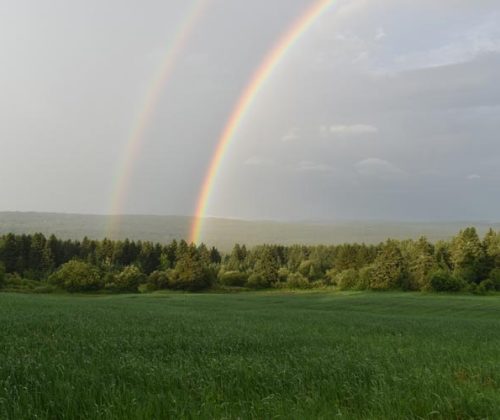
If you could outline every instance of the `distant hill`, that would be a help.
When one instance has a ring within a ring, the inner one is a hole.
[[[237,242],[251,246],[264,243],[282,244],[287,245],[296,243],[305,244],[336,244],[350,242],[378,243],[388,238],[401,239],[416,238],[424,234],[432,241],[449,238],[454,235],[461,229],[468,226],[476,226],[481,234],[491,227],[500,231],[500,223],[476,222],[383,222],[371,221],[349,222],[298,222],[248,221],[229,219],[208,218],[205,222],[205,243],[216,246],[222,250],[227,251]],[[47,235],[52,234],[65,239],[81,239],[85,236],[94,239],[103,239],[106,235],[109,217],[97,215],[89,215],[45,213],[0,212],[0,234],[11,232],[16,233],[28,233],[41,232]],[[184,216],[158,216],[131,215],[122,217],[120,233],[112,235],[112,239],[125,239],[146,240],[165,243],[175,239],[187,239],[192,218]]]

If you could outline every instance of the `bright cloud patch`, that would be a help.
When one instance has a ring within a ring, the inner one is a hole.
[[[385,160],[379,158],[371,157],[357,162],[355,166],[358,173],[363,176],[381,176],[402,175],[404,172],[399,168],[393,164]]]
[[[417,51],[406,53],[395,58],[393,65],[392,71],[400,71],[431,68],[439,67],[469,62],[482,55],[500,52],[500,28],[498,24],[500,17],[494,14],[490,19],[470,29],[453,40],[447,43],[425,51]]]
[[[244,163],[245,165],[252,166],[270,166],[274,164],[273,160],[265,157],[257,156],[252,156],[247,159]]]
[[[289,142],[293,141],[298,140],[300,139],[299,132],[298,128],[294,127],[292,128],[280,139],[284,142]]]
[[[378,128],[372,125],[360,124],[353,125],[332,125],[329,129],[330,133],[335,134],[361,135],[362,134],[371,134],[378,133]]]
[[[298,163],[297,168],[299,171],[316,172],[329,172],[333,171],[333,167],[331,166],[326,164],[309,161],[302,161]]]

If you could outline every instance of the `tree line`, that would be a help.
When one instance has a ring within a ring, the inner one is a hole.
[[[213,288],[247,288],[254,289],[277,288],[306,289],[332,286],[344,290],[464,291],[483,293],[500,290],[500,233],[490,230],[482,239],[473,227],[461,231],[449,241],[430,242],[424,237],[417,240],[388,240],[377,245],[356,244],[304,246],[261,245],[249,249],[244,245],[236,244],[231,253],[223,254],[214,247],[190,244],[183,240],[164,244],[141,241],[79,240],[60,240],[53,235],[47,238],[42,234],[26,235],[8,234],[0,237],[0,285],[8,289],[25,286],[36,291],[47,291],[62,289],[71,292],[103,291],[116,292],[150,291],[164,289],[196,291]]]

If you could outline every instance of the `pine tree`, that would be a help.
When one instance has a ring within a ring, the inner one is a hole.
[[[488,272],[495,268],[500,268],[500,235],[491,228],[486,234],[483,242],[483,246],[486,256],[487,262],[488,268],[487,266]]]
[[[430,274],[438,268],[437,262],[434,257],[434,249],[431,243],[429,243],[425,237],[421,237],[416,243],[412,243],[407,258],[409,266],[409,272],[411,280],[411,289],[420,290],[429,290],[431,286],[430,283]]]
[[[450,251],[452,265],[456,275],[457,275],[467,282],[477,282],[481,280],[485,267],[485,256],[484,249],[475,228],[471,227],[460,232],[452,241]]]
[[[246,248],[244,252],[238,243],[236,244],[235,244],[228,260],[226,266],[229,271],[239,271],[246,255]]]
[[[273,254],[271,248],[268,246],[264,246],[261,251],[256,264],[255,269],[255,273],[261,276],[267,286],[278,282],[279,280],[278,274],[279,266],[274,255]]]
[[[3,248],[2,253],[2,257],[4,262],[5,268],[6,273],[14,273],[17,268],[18,259],[19,255],[18,250],[19,252],[18,244],[15,235],[9,232],[4,238]]]
[[[210,250],[210,259],[211,263],[218,264],[220,264],[222,259],[221,256],[221,255],[218,250],[214,247],[213,246]]]
[[[374,263],[373,268],[371,286],[372,289],[384,290],[393,289],[404,287],[407,276],[407,266],[397,242],[393,240],[389,240],[384,243]]]
[[[61,250],[60,242],[56,237],[56,236],[52,234],[47,241],[47,246],[49,249],[52,260],[55,267],[56,267],[60,266],[63,262],[63,260]]]
[[[198,258],[203,265],[207,267],[208,267],[211,261],[210,258],[210,254],[206,245],[202,243],[198,247],[197,252]]]

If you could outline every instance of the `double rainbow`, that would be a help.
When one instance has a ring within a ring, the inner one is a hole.
[[[107,235],[111,236],[118,229],[126,198],[127,192],[133,173],[135,161],[140,154],[145,138],[145,133],[154,116],[154,112],[156,108],[167,83],[172,75],[177,60],[199,22],[203,16],[211,0],[195,0],[187,10],[184,17],[174,32],[173,36],[168,45],[161,65],[149,87],[145,95],[141,109],[135,121],[130,135],[127,141],[123,155],[114,178],[109,214],[111,215],[107,227]]]
[[[193,221],[190,232],[189,241],[195,243],[200,242],[203,222],[212,192],[218,176],[220,165],[244,118],[263,86],[286,55],[295,44],[320,17],[334,4],[334,0],[316,0],[284,34],[278,42],[270,51],[258,68],[239,98],[219,139],[201,188]]]

